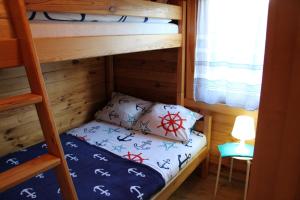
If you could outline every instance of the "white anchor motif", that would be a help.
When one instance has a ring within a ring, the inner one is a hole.
[[[100,161],[104,161],[107,162],[108,160],[108,159],[100,154],[94,154],[93,157],[94,159],[98,158]]]
[[[61,189],[59,187],[57,190],[57,194],[60,194]]]
[[[78,146],[72,142],[66,142],[66,146],[69,146],[73,148],[77,148]]]
[[[42,179],[45,178],[44,174],[42,173],[37,175],[34,177]]]
[[[109,196],[111,195],[109,191],[110,190],[104,190],[105,187],[102,185],[97,185],[99,186],[95,186],[93,189],[94,192],[100,191],[100,194],[103,195],[103,194],[108,197]]]
[[[143,195],[145,195],[138,190],[142,188],[139,186],[131,186],[130,189],[131,194],[132,193],[136,192],[138,195],[136,198],[140,200],[143,200]]]
[[[5,161],[7,162],[5,163],[10,164],[15,166],[19,164],[19,160],[18,162],[17,158],[11,158]]]
[[[40,146],[44,149],[48,148],[47,144],[42,144],[42,146]]]
[[[69,170],[70,175],[72,178],[76,178],[77,176],[76,172],[71,172],[74,170],[70,169]]]
[[[80,160],[75,156],[72,154],[65,154],[65,158],[71,160],[72,161],[76,161],[76,162]]]
[[[136,168],[129,168],[128,171],[129,175],[130,174],[134,173],[136,176],[143,177],[143,178],[147,176],[143,173],[142,172],[138,172]]]
[[[27,188],[23,189],[20,193],[21,196],[26,195],[27,199],[28,198],[34,199],[37,198],[36,192],[33,191],[33,188]]]
[[[110,172],[105,172],[104,169],[95,169],[94,173],[97,174],[101,174],[101,176],[111,177],[109,176],[112,176],[108,173]]]

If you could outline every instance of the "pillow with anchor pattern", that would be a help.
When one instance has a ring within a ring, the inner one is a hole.
[[[141,99],[130,96],[120,93],[113,93],[112,98],[112,100],[102,109],[95,114],[95,116],[96,120],[100,120],[121,126],[125,128],[131,129],[133,125],[137,122],[138,118],[143,114],[151,107],[153,103],[148,101],[145,101]]]
[[[148,110],[146,114],[141,117],[134,126],[133,129],[140,131],[144,133],[148,133],[157,135],[175,140],[186,142],[189,140],[189,137],[195,122],[203,117],[201,114],[192,111],[182,106],[178,105],[171,105],[156,103],[153,107]]]

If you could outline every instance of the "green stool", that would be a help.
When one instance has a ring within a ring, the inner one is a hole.
[[[239,151],[240,149],[240,143],[224,143],[226,144],[218,145],[218,149],[220,153],[220,155],[218,167],[217,176],[214,194],[214,197],[216,197],[218,187],[220,172],[221,170],[222,158],[229,157],[231,158],[230,172],[229,175],[229,182],[231,182],[233,163],[233,159],[244,160],[247,162],[247,166],[246,181],[244,193],[244,200],[246,200],[248,184],[250,171],[251,163],[251,161],[253,157],[254,150],[254,146],[249,144],[245,144],[244,149],[244,151]]]

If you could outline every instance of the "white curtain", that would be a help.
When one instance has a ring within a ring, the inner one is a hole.
[[[194,93],[196,101],[202,101],[210,104],[223,103],[235,107],[240,107],[249,110],[253,110],[257,109],[259,104],[265,44],[268,7],[269,0],[201,0],[199,4],[198,13],[198,20],[196,52]]]

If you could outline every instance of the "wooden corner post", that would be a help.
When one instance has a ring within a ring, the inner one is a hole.
[[[186,53],[187,57],[186,62],[186,66],[185,87],[185,98],[189,100],[194,100],[194,78],[195,58],[196,47],[197,27],[197,20],[198,4],[198,0],[190,0],[187,2],[187,6],[186,35]]]
[[[211,138],[212,120],[212,116],[210,115],[205,115],[204,118],[204,126],[203,131],[206,137],[208,153],[206,159],[203,161],[202,166],[202,172],[201,174],[203,178],[206,178],[208,176],[209,166],[210,149],[211,143]]]
[[[106,99],[109,100],[111,99],[112,94],[114,91],[114,69],[113,60],[113,56],[109,56],[105,57],[105,79],[106,95]]]
[[[178,50],[178,54],[177,73],[177,82],[176,80],[177,85],[176,100],[178,105],[184,105],[185,89],[185,75],[186,55],[186,11],[187,5],[185,0],[179,1],[182,8],[182,18],[183,19],[179,20],[179,31],[181,35],[182,33],[182,45]]]

